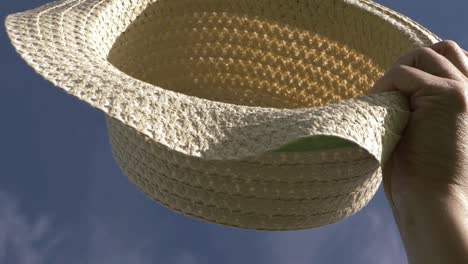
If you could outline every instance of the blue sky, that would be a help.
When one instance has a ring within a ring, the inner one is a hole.
[[[10,264],[98,264],[156,263],[171,264],[228,263],[290,263],[295,264],[328,263],[406,263],[403,247],[391,213],[381,188],[370,204],[357,214],[335,224],[303,231],[271,232],[236,229],[195,220],[173,212],[152,201],[137,190],[120,171],[112,157],[103,114],[59,90],[34,72],[16,53],[9,42],[2,25],[0,36],[0,263]],[[467,50],[468,37],[466,33],[468,2],[463,0],[438,1],[434,0],[416,1],[400,1],[380,0],[379,2],[414,19],[444,39],[453,39]],[[50,1],[44,0],[0,1],[0,16],[3,22],[6,15],[36,7]]]

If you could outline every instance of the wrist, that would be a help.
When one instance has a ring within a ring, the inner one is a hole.
[[[407,252],[409,263],[468,263],[468,195],[466,191],[459,187],[451,186],[443,189],[431,190],[422,187],[414,188],[406,188],[406,192],[399,192],[394,199],[394,205],[393,210],[395,219],[405,246]],[[431,251],[433,254],[426,254]]]
[[[461,228],[468,232],[468,194],[467,190],[458,186],[451,185],[447,185],[443,187],[431,188],[419,185],[418,187],[407,186],[399,191],[393,198],[392,210],[396,221],[399,226],[404,228],[416,225],[427,225],[427,228],[434,228],[429,225],[445,223],[450,224],[455,228]]]
[[[393,210],[399,211],[411,209],[412,210],[417,210],[422,207],[430,207],[451,209],[456,207],[459,210],[468,210],[468,188],[463,188],[457,185],[440,185],[436,187],[434,186],[412,185],[406,185],[405,187],[399,188],[398,192],[394,192],[392,196],[393,200]]]

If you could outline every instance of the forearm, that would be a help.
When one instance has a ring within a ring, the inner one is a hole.
[[[418,187],[420,190],[413,188],[394,198],[395,205],[393,209],[394,214],[407,254],[408,259],[410,264],[423,264],[468,263],[468,193],[457,190],[450,191],[450,194],[436,195],[432,192],[422,189],[425,187]]]

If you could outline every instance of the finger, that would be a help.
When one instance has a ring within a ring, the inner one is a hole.
[[[439,42],[430,46],[429,47],[449,60],[456,66],[461,73],[463,73],[468,79],[468,52],[461,48],[456,42],[449,40],[445,40],[440,42]]]
[[[376,93],[386,92],[393,91],[400,91],[405,95],[410,97],[417,93],[421,89],[429,87],[434,87],[434,85],[441,84],[443,79],[421,70],[407,65],[396,64],[396,65],[389,69],[382,78],[381,78],[375,83],[370,92],[371,94]]]
[[[398,62],[398,63],[420,69],[421,70],[440,77],[445,78],[461,81],[465,81],[466,77],[449,59],[443,56],[429,47],[420,47],[413,50],[402,57]]]

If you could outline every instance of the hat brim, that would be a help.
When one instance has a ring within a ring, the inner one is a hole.
[[[387,155],[399,138],[398,134],[405,125],[407,116],[405,102],[401,95],[395,92],[381,94],[346,100],[320,107],[292,109],[281,109],[245,106],[212,101],[171,91],[133,78],[122,72],[107,61],[107,54],[115,40],[141,12],[154,1],[91,1],[69,0],[53,2],[29,11],[9,15],[6,20],[6,28],[12,43],[22,58],[42,76],[56,86],[154,140],[176,151],[206,159],[241,159],[274,150],[317,135],[330,136],[352,142],[365,149],[379,161]],[[390,24],[400,30],[403,37],[411,39],[415,46],[433,43],[440,39],[412,20],[370,1],[346,1],[349,5],[366,11],[382,22]],[[186,121],[179,122],[177,138],[173,137],[174,119],[197,119],[199,124],[218,124],[218,128],[194,126],[194,122]],[[341,125],[332,125],[328,116],[335,116],[341,120]],[[223,142],[211,142],[206,138],[223,138]],[[245,144],[238,145],[235,139],[241,137]],[[220,125],[216,120],[225,120]],[[372,133],[378,130],[381,134]]]

